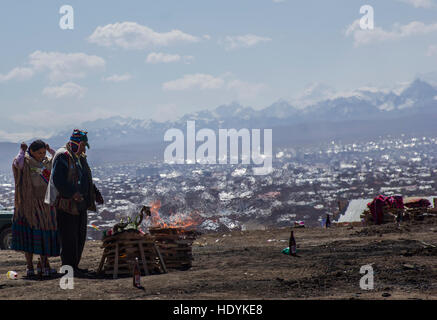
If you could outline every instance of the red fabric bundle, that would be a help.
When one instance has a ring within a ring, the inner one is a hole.
[[[395,196],[387,197],[383,195],[378,195],[380,196],[375,197],[373,201],[367,204],[367,205],[371,212],[373,216],[375,223],[379,225],[383,223],[384,213],[384,207],[392,208],[396,208],[403,209],[404,205],[402,196]]]

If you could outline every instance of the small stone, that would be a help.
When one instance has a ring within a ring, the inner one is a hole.
[[[392,294],[386,292],[382,294],[382,297],[390,297],[391,295]]]
[[[415,266],[411,264],[405,264],[403,265],[404,269],[412,270],[415,269]]]

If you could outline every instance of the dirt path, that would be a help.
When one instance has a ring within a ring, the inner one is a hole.
[[[293,257],[282,254],[281,250],[288,246],[289,229],[282,229],[202,235],[193,245],[194,260],[192,269],[185,271],[172,271],[167,274],[142,277],[143,291],[132,287],[132,278],[108,279],[75,279],[75,290],[61,290],[58,279],[40,281],[20,279],[25,271],[23,255],[12,251],[0,251],[0,299],[306,299],[310,298],[323,299],[437,299],[437,248],[422,243],[437,245],[437,219],[430,219],[419,223],[408,224],[399,229],[394,225],[365,227],[321,229],[295,229],[299,257]],[[81,266],[96,271],[101,257],[100,241],[89,241],[86,246]],[[374,267],[374,290],[360,290],[360,267],[370,264]],[[21,277],[17,280],[8,280],[5,273],[9,270],[16,270]],[[60,267],[60,259],[52,259],[53,266]]]

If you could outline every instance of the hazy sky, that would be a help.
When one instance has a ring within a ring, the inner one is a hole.
[[[280,99],[291,101],[307,90],[327,87],[345,91],[365,86],[392,87],[402,82],[410,81],[420,74],[437,72],[437,0],[318,0],[295,1],[289,0],[239,0],[81,1],[77,0],[49,1],[30,1],[2,0],[0,7],[0,111],[0,141],[17,139],[38,134],[46,134],[63,126],[114,115],[170,120],[192,111],[215,107],[237,101],[246,106],[257,108],[265,107]],[[374,7],[375,29],[362,31],[359,26],[360,8],[363,4]],[[64,30],[59,27],[62,5],[70,5],[74,11],[74,30]]]

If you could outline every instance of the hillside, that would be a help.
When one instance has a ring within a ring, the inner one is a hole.
[[[23,280],[7,280],[5,275],[8,270],[15,269],[21,277],[25,270],[22,254],[10,251],[0,251],[0,299],[208,299],[437,299],[437,248],[425,245],[421,241],[436,245],[437,219],[406,224],[399,228],[393,224],[367,227],[338,227],[330,229],[311,228],[295,230],[299,258],[282,254],[281,250],[288,245],[289,228],[270,230],[204,234],[195,242],[193,267],[186,271],[172,271],[166,274],[142,277],[143,291],[132,287],[131,277],[114,280],[110,278],[75,279],[75,290],[60,290],[59,279],[41,281]],[[100,241],[87,241],[81,266],[96,270],[101,256]],[[366,291],[360,289],[360,267],[372,263],[375,273],[374,290]],[[53,259],[53,266],[59,267],[59,259]]]

